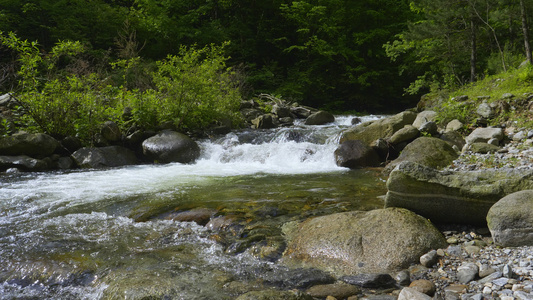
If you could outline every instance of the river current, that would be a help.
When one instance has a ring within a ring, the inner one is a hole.
[[[221,137],[199,141],[203,156],[194,164],[144,165],[103,170],[82,170],[63,172],[29,173],[0,173],[0,299],[233,299],[240,294],[254,289],[281,288],[275,277],[288,270],[279,261],[279,254],[264,255],[264,246],[283,251],[282,225],[314,216],[351,210],[368,210],[383,207],[379,196],[385,194],[385,183],[378,170],[350,170],[336,166],[333,153],[338,145],[339,133],[351,125],[351,117],[338,117],[335,123],[322,126],[307,126],[300,124],[287,128],[236,131]],[[205,225],[173,220],[172,214],[200,208],[207,209],[217,217],[230,217],[233,222],[223,234]],[[377,118],[369,115],[364,121]]]

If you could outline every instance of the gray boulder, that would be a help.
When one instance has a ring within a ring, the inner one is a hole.
[[[31,157],[40,158],[47,157],[54,153],[54,152],[59,145],[59,142],[47,134],[41,133],[34,134],[26,133],[5,137],[0,139],[0,155],[14,156],[21,155],[26,155]]]
[[[423,123],[419,128],[419,131],[424,134],[427,134],[431,136],[435,136],[438,135],[439,131],[438,130],[438,126],[435,122],[431,121]]]
[[[464,149],[475,153],[485,154],[490,153],[494,153],[498,152],[501,148],[498,146],[486,143],[472,143],[474,144],[470,144]]]
[[[466,142],[462,135],[459,132],[455,131],[448,131],[444,133],[439,137],[439,138],[445,141],[451,145],[452,147],[455,146],[457,150],[461,150],[465,146]]]
[[[427,220],[405,209],[389,208],[365,212],[361,211],[353,211],[312,218],[292,227],[284,226],[284,232],[289,242],[282,261],[289,265],[303,266],[316,268],[331,272],[338,276],[366,273],[376,273],[398,271],[417,261],[421,255],[432,249],[446,247],[446,241],[440,232]]]
[[[96,148],[88,147],[82,148],[73,153],[72,157],[77,166],[84,168],[101,168],[116,167],[128,165],[133,165],[138,163],[137,157],[135,156],[134,152],[126,148],[118,146],[110,146],[106,147]]]
[[[396,166],[402,162],[407,161],[419,163],[429,167],[440,168],[450,165],[458,156],[457,152],[446,142],[440,139],[431,137],[420,137],[405,147],[398,158],[391,162],[385,169],[385,173],[390,173],[394,168]]]
[[[272,113],[278,116],[278,118],[281,118],[290,117],[291,113],[290,108],[276,104],[272,106]]]
[[[419,137],[420,133],[420,132],[417,127],[410,125],[406,125],[405,127],[401,129],[394,133],[390,139],[390,143],[394,145],[396,145],[405,142],[410,142]]]
[[[484,102],[477,107],[476,113],[480,116],[486,119],[488,119],[493,118],[495,114],[493,109],[488,103]]]
[[[349,140],[360,140],[369,145],[376,140],[383,138],[390,138],[393,134],[407,125],[411,125],[416,118],[417,114],[411,111],[406,111],[390,117],[373,121],[362,123],[343,132],[340,139],[340,143]]]
[[[43,171],[48,170],[50,166],[47,160],[43,160],[32,158],[28,156],[24,155],[18,156],[0,156],[0,171],[5,171],[9,169],[14,168],[25,171]]]
[[[419,113],[416,118],[412,125],[418,129],[425,123],[428,122],[433,122],[436,120],[437,114],[435,111],[430,110],[426,110]]]
[[[257,129],[269,129],[277,127],[274,123],[274,118],[272,114],[265,114],[259,116],[253,120],[252,121],[253,127]]]
[[[408,209],[427,218],[436,223],[486,224],[486,216],[491,206],[506,195],[525,189],[533,189],[533,170],[524,171],[513,169],[494,169],[474,171],[441,171],[412,162],[402,162],[390,173],[387,183],[388,190],[385,200],[385,207],[400,207]]]
[[[169,163],[173,162],[186,163],[193,163],[200,155],[200,148],[197,143],[187,136],[183,134],[173,131],[164,131],[145,140],[142,144],[143,154],[153,161],[160,163]]]
[[[503,140],[504,135],[503,130],[502,128],[483,128],[479,127],[481,128],[476,128],[466,139],[467,144],[480,143],[478,142],[486,143],[490,140],[494,138],[500,141]]]
[[[318,112],[311,114],[305,121],[305,125],[323,125],[329,123],[331,123],[335,121],[335,119],[334,115],[328,112],[324,111],[318,111]]]
[[[455,119],[451,121],[446,125],[446,127],[445,132],[456,131],[457,131],[463,128],[464,126],[464,124],[460,121],[456,119]]]
[[[367,167],[374,167],[380,165],[380,159],[376,151],[372,148],[361,141],[356,140],[354,141],[347,141],[343,143],[336,149],[334,153],[337,165],[342,167],[346,167],[352,169]]]
[[[506,196],[491,207],[487,215],[487,223],[495,243],[504,247],[533,246],[533,190],[524,190]]]
[[[429,296],[420,292],[413,288],[408,287],[404,287],[399,294],[397,299],[400,300],[430,300],[433,298]]]

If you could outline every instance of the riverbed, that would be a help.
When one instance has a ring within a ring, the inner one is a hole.
[[[168,299],[232,299],[247,291],[268,287],[281,288],[275,279],[290,271],[278,260],[284,248],[282,229],[284,224],[314,216],[352,210],[371,210],[384,206],[380,196],[386,192],[385,180],[378,169],[350,170],[336,166],[333,153],[337,146],[340,132],[351,125],[351,117],[337,117],[336,123],[320,126],[307,126],[300,124],[291,127],[268,130],[242,130],[199,142],[203,156],[194,164],[143,165],[103,170],[80,170],[64,172],[30,173],[0,173],[0,299],[139,299],[145,297]],[[230,221],[223,229],[194,222],[177,221],[173,215],[205,208],[212,213],[211,219],[225,218]],[[363,120],[379,118],[371,115]]]

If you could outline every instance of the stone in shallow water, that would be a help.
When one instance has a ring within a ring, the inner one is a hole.
[[[446,245],[444,237],[429,221],[405,209],[390,208],[367,211],[357,211],[334,214],[309,219],[291,228],[285,228],[285,233],[288,240],[288,245],[282,260],[288,265],[305,266],[318,268],[332,272],[339,276],[366,273],[383,273],[401,270],[413,263],[418,262],[421,255],[432,249],[442,248]]]
[[[348,276],[344,276],[340,278],[340,280],[349,284],[358,286],[366,288],[388,288],[394,286],[396,282],[389,274],[357,274],[359,275]]]

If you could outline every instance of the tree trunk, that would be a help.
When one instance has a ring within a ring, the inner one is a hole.
[[[520,0],[521,18],[523,35],[524,37],[524,43],[527,60],[529,63],[533,65],[533,60],[529,42],[527,18],[524,0]]]
[[[475,81],[476,79],[476,71],[477,57],[477,53],[476,32],[477,28],[474,15],[472,15],[470,20],[471,30],[471,46],[470,67],[470,81],[471,83]]]

